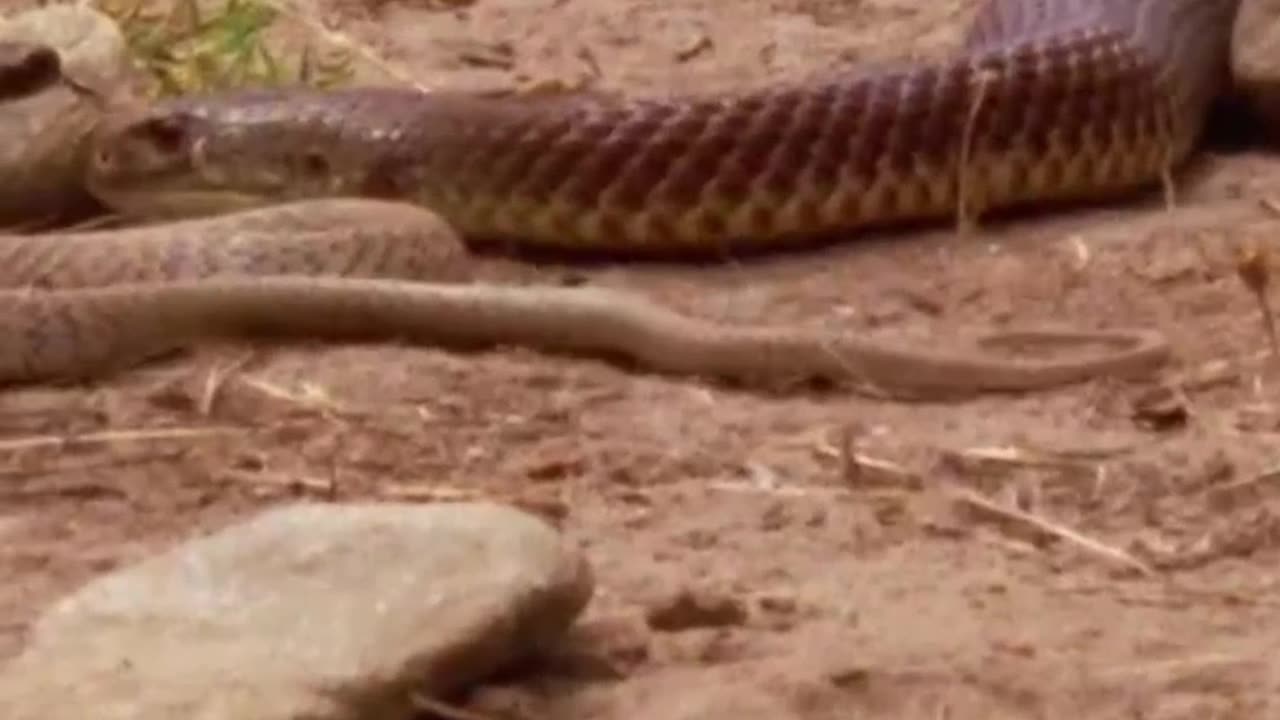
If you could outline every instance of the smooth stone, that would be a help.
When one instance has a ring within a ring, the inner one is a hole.
[[[0,226],[78,218],[97,206],[82,185],[89,135],[104,114],[100,100],[79,95],[60,83],[32,95],[0,103],[0,186]],[[133,71],[125,37],[112,18],[88,6],[63,3],[36,8],[0,19],[0,41],[12,40],[45,45],[58,52],[64,74],[116,104],[132,96]]]
[[[595,583],[586,558],[541,518],[510,507],[481,503],[426,505],[403,504],[299,505],[276,509],[96,579],[56,604],[36,623],[27,649],[0,674],[0,702],[6,720],[261,720],[395,719],[413,717],[412,694],[440,697],[480,679],[560,638],[587,605]]]

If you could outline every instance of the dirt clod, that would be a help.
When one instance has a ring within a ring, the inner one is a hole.
[[[675,632],[697,628],[731,627],[744,624],[749,616],[744,603],[738,599],[706,590],[697,590],[685,588],[650,607],[646,613],[646,620],[650,628],[664,632]]]

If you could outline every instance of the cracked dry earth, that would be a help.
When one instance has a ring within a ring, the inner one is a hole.
[[[84,388],[6,391],[0,400],[0,590],[0,660],[16,654],[41,607],[90,578],[185,538],[296,497],[335,500],[501,498],[553,514],[584,546],[599,576],[593,603],[553,658],[477,688],[459,703],[492,718],[1148,718],[1260,718],[1277,716],[1280,681],[1272,651],[1280,642],[1280,574],[1280,406],[1258,305],[1235,274],[1240,244],[1269,241],[1280,228],[1269,198],[1280,198],[1280,160],[1261,151],[1214,147],[1180,183],[1181,205],[1170,212],[1157,195],[1106,206],[1000,221],[962,239],[946,227],[880,235],[802,254],[716,267],[544,268],[547,279],[573,274],[642,291],[686,312],[725,320],[830,324],[890,336],[941,337],[958,327],[1050,320],[1084,326],[1151,324],[1170,334],[1178,359],[1162,376],[1142,383],[1105,381],[1034,395],[906,404],[828,389],[770,396],[519,351],[461,355],[428,349],[371,347],[216,348]],[[557,82],[632,92],[694,91],[766,82],[845,60],[873,61],[947,49],[967,20],[971,2],[787,0],[478,0],[470,5],[329,0],[316,11],[428,86],[515,87]]]

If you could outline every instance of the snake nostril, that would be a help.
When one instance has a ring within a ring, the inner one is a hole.
[[[188,140],[188,130],[180,118],[166,117],[159,117],[150,119],[142,123],[136,128],[136,132],[140,135],[161,153],[168,154],[178,153],[185,147]]]
[[[114,165],[114,155],[109,148],[98,148],[93,155],[93,163],[96,168],[102,170],[110,170]]]
[[[308,176],[315,177],[323,176],[328,174],[330,169],[329,162],[323,154],[317,151],[312,151],[304,154],[301,160],[301,165],[302,169]]]

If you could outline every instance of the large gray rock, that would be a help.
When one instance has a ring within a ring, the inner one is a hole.
[[[58,52],[63,70],[71,79],[101,95],[100,100],[80,95],[59,83],[37,93],[0,103],[0,185],[0,225],[71,219],[93,210],[96,204],[81,185],[90,134],[103,115],[102,100],[113,104],[128,102],[133,96],[131,64],[124,35],[112,19],[86,5],[59,3],[0,18],[0,42],[11,41],[45,45]]]
[[[36,624],[30,646],[0,674],[0,704],[5,720],[254,720],[394,719],[411,717],[411,694],[444,695],[560,637],[587,604],[594,584],[587,561],[544,521],[513,508],[486,504],[372,505],[300,505],[272,511],[96,580],[56,605]]]
[[[1261,118],[1271,136],[1280,140],[1280,0],[1242,0],[1232,39],[1231,69],[1239,92],[1249,106],[1250,111]]]

